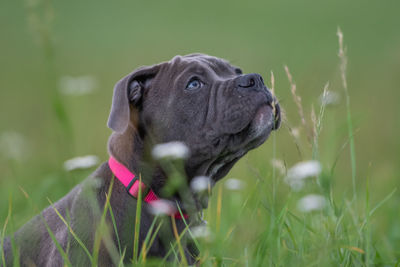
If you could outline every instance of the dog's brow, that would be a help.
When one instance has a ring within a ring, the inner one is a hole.
[[[187,72],[194,73],[198,75],[205,75],[209,72],[206,70],[211,69],[207,66],[203,66],[203,64],[197,64],[199,63],[193,65],[189,65],[185,70],[185,74]]]
[[[235,69],[237,68],[233,66],[227,61],[220,60],[214,59],[210,59],[212,60],[206,60],[207,65],[214,71],[214,73],[220,76],[222,74],[229,74],[227,75],[236,74],[243,74],[241,73],[237,73]],[[241,71],[241,70],[239,67],[238,69]]]

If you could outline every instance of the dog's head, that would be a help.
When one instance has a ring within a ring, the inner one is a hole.
[[[185,143],[190,150],[190,156],[185,163],[185,168],[188,179],[201,175],[209,176],[214,182],[225,176],[237,160],[250,150],[262,144],[267,138],[271,131],[279,128],[280,118],[280,109],[277,102],[263,82],[263,78],[258,74],[243,74],[241,69],[230,64],[226,60],[202,54],[193,54],[185,56],[176,56],[170,61],[147,67],[142,67],[136,70],[121,80],[115,86],[111,113],[108,122],[108,126],[117,133],[122,133],[131,127],[138,129],[148,140],[152,145],[173,141],[180,141]]]

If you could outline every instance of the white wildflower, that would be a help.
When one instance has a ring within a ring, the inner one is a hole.
[[[279,159],[275,159],[271,160],[271,165],[276,169],[277,169],[280,174],[283,175],[286,173],[286,169],[285,165],[283,161]]]
[[[164,143],[162,144],[158,144],[153,148],[152,153],[153,157],[156,159],[168,158],[179,159],[184,159],[188,157],[189,155],[189,148],[182,142],[177,141],[173,141],[173,142]]]
[[[3,132],[0,136],[0,153],[4,155],[5,159],[6,158],[17,160],[23,160],[26,158],[30,151],[29,150],[29,144],[23,135],[17,132],[13,132],[12,131],[8,132]]]
[[[211,232],[207,225],[200,225],[198,226],[197,226],[190,228],[190,230],[194,238],[206,238],[211,237]]]
[[[288,170],[287,175],[285,179],[285,182],[291,186],[293,190],[297,191],[301,189],[302,188],[304,184],[304,180],[309,177],[313,177],[318,176],[321,172],[322,168],[320,163],[317,161],[313,160],[311,161],[307,161],[298,163]]]
[[[149,206],[149,211],[154,215],[169,215],[174,214],[176,213],[176,209],[174,203],[170,201],[164,199],[160,199],[158,200],[152,201]]]
[[[245,183],[243,181],[233,178],[229,178],[231,179],[227,179],[224,184],[225,186],[228,190],[237,191],[241,189],[245,186]]]
[[[300,129],[298,128],[292,128],[291,130],[291,134],[292,134],[294,138],[299,139],[300,137]]]
[[[91,76],[81,76],[75,77],[69,76],[65,76],[60,79],[59,87],[60,85],[60,92],[66,95],[76,95],[76,96],[88,94],[94,91],[95,87],[97,86],[97,82],[95,78]]]
[[[291,180],[286,180],[285,178],[285,182],[291,187],[293,191],[300,191],[304,186],[304,180],[295,179]]]
[[[191,189],[195,192],[202,192],[208,190],[209,187],[211,187],[211,180],[209,177],[205,176],[198,176],[193,178],[190,184]]]
[[[68,171],[70,171],[78,169],[87,169],[92,167],[98,164],[99,162],[99,158],[96,156],[92,155],[89,155],[81,157],[76,157],[71,159],[64,162],[64,169]]]
[[[338,93],[337,92],[326,90],[319,98],[320,103],[322,106],[335,105],[339,104],[340,100],[340,97]]]
[[[303,179],[305,178],[319,175],[321,171],[321,166],[319,162],[314,160],[310,160],[312,161],[307,161],[298,163],[288,170],[287,178],[290,179]]]
[[[300,199],[297,204],[297,209],[300,211],[305,213],[313,211],[321,210],[325,207],[326,203],[326,201],[325,197],[320,195],[310,194]]]

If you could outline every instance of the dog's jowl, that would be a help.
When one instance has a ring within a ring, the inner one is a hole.
[[[280,106],[266,87],[260,74],[243,74],[241,69],[222,59],[202,54],[193,54],[185,56],[177,56],[169,61],[137,69],[115,84],[108,125],[113,131],[108,143],[109,160],[101,165],[95,172],[60,200],[47,208],[11,236],[7,237],[2,244],[6,265],[11,266],[16,259],[24,266],[63,266],[67,263],[73,266],[88,266],[94,262],[101,266],[113,266],[122,260],[129,262],[140,253],[155,217],[163,223],[152,243],[146,246],[147,257],[158,257],[165,258],[176,238],[187,226],[202,223],[198,214],[207,207],[207,194],[190,186],[199,176],[209,182],[209,188],[226,175],[236,162],[250,150],[259,146],[267,139],[271,131],[280,127]],[[191,263],[195,263],[198,251],[185,235],[181,240],[185,256],[181,260]],[[138,201],[141,206],[140,222],[136,223]],[[140,230],[135,239],[135,229],[140,223]],[[157,213],[165,213],[163,217]]]

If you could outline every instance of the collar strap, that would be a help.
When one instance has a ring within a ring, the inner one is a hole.
[[[146,192],[146,185],[142,182],[140,182],[136,176],[122,164],[115,159],[112,155],[109,159],[108,164],[111,170],[114,175],[126,188],[128,193],[135,198],[138,198],[139,189],[140,187],[142,192]],[[150,187],[147,193],[144,198],[145,202],[151,205],[156,205],[157,201],[161,200],[154,192]],[[178,219],[182,219],[181,214],[174,207],[168,215],[173,216]],[[186,220],[188,218],[188,214],[183,214],[183,216]]]

